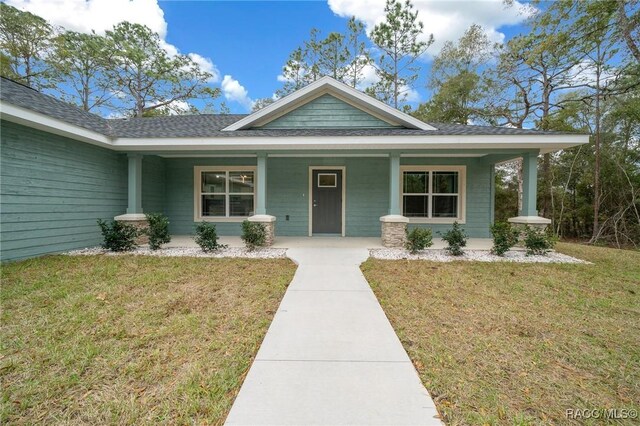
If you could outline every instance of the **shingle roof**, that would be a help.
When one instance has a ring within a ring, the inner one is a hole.
[[[252,129],[232,131],[222,131],[222,129],[243,118],[247,114],[209,114],[119,119],[105,119],[97,115],[86,112],[75,106],[39,92],[26,86],[2,77],[0,84],[0,99],[5,102],[59,119],[65,122],[112,137],[133,138],[156,138],[243,137],[291,137],[314,136],[421,136],[454,135],[521,135],[564,134],[557,132],[544,132],[535,130],[500,127],[429,123],[437,130],[426,130],[395,128],[365,129]]]

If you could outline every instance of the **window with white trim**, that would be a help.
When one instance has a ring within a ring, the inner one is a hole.
[[[401,173],[401,201],[403,216],[410,218],[431,219],[435,222],[447,222],[457,220],[464,220],[463,207],[464,168],[457,167],[449,169],[441,167],[407,166],[403,166]]]
[[[202,220],[220,218],[245,218],[253,215],[255,206],[255,168],[251,167],[239,168],[196,167],[196,201],[197,217]]]

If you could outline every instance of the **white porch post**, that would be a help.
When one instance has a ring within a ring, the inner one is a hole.
[[[522,207],[517,217],[509,218],[508,221],[515,224],[523,225],[527,225],[544,228],[551,223],[551,220],[538,216],[537,207],[537,164],[538,152],[531,152],[523,155],[523,179],[522,202]]]
[[[271,246],[275,239],[275,227],[276,217],[267,214],[266,204],[267,190],[267,153],[257,153],[256,196],[256,201],[255,214],[247,219],[252,222],[262,223],[266,230],[267,234],[265,244],[267,246]]]
[[[402,211],[400,205],[400,153],[390,153],[389,160],[389,214],[380,218],[381,224],[381,236],[383,246],[388,247],[403,248],[406,241],[406,231],[409,220],[402,215]]]

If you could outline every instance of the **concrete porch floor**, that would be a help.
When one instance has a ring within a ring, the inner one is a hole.
[[[344,237],[334,236],[294,237],[276,236],[275,242],[272,248],[361,248],[370,249],[383,248],[380,237]],[[185,247],[197,247],[193,236],[187,235],[172,235],[172,241],[168,244],[164,246],[168,248]],[[470,238],[467,243],[467,250],[490,250],[492,246],[492,239],[488,238]],[[220,236],[219,240],[221,244],[225,244],[231,247],[245,247],[239,236]],[[439,238],[434,238],[433,245],[430,249],[444,249],[448,243]],[[514,250],[521,249],[514,246]]]

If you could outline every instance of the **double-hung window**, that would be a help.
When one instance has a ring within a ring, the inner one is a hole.
[[[456,221],[464,222],[464,207],[465,166],[451,166],[447,167],[441,166],[434,167],[430,166],[402,166],[401,171],[401,202],[403,215],[413,221],[418,222],[449,223]]]
[[[256,191],[255,178],[255,167],[250,166],[229,168],[219,167],[209,167],[204,166],[195,168],[195,221],[207,220],[216,221],[214,220],[240,219],[254,215]]]

